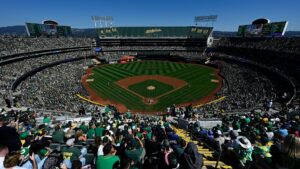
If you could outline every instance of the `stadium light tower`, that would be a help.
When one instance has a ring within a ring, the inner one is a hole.
[[[91,17],[94,24],[95,29],[100,28],[109,28],[113,27],[113,20],[114,20],[112,16],[93,16]]]
[[[203,26],[205,25],[201,25],[205,23],[206,24],[205,26],[208,26],[209,23],[211,23],[211,27],[213,27],[214,22],[217,20],[218,16],[219,15],[210,15],[206,16],[195,16],[194,20],[195,22],[196,27],[199,23],[201,27],[202,26]]]

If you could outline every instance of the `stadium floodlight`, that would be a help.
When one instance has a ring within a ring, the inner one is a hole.
[[[217,20],[218,16],[219,15],[209,15],[207,16],[195,16],[194,20],[196,25],[198,25],[198,23],[206,23],[206,26],[208,23],[212,23],[213,26],[213,23]]]
[[[92,18],[91,16],[92,20],[94,23],[95,28],[112,27],[113,23],[113,19],[114,20],[112,16],[92,16]]]

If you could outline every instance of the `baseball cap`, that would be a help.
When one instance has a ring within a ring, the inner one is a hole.
[[[75,139],[73,138],[69,139],[68,139],[66,143],[67,146],[72,146],[74,143]]]

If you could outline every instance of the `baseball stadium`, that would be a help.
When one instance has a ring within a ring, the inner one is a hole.
[[[31,3],[20,3],[22,7],[12,2],[1,2],[0,13],[0,169],[171,169],[208,169],[212,168],[229,169],[300,169],[300,31],[293,31],[300,28],[292,12],[297,13],[299,9],[293,9],[300,3],[286,4],[288,10],[283,17],[278,17],[278,13],[272,13],[271,8],[284,10],[274,3],[263,6],[264,2],[256,0],[261,6],[240,6],[248,16],[232,11],[232,7],[223,6],[219,2],[188,2],[172,3],[158,2],[165,5],[162,12],[161,6],[142,2],[118,2],[109,7],[110,2],[74,2],[74,9],[51,2],[37,2],[43,9],[32,8]],[[10,17],[3,13],[11,8],[20,12]],[[108,10],[115,16],[97,15],[90,16],[92,12],[104,14]],[[209,15],[189,16],[195,13],[199,13],[199,8]],[[26,15],[23,10],[29,8],[33,17]],[[249,17],[255,10],[260,18]],[[211,11],[216,11],[219,15],[211,15]],[[11,22],[20,26],[8,26]],[[217,10],[210,9],[212,3]],[[272,20],[264,16],[273,15]],[[171,14],[179,19],[169,18]],[[97,5],[104,9],[95,9]],[[7,20],[15,17],[16,21]]]
[[[96,66],[88,69],[86,74],[81,81],[90,95],[89,100],[96,103],[113,105],[121,112],[126,112],[129,110],[133,112],[153,113],[162,112],[168,107],[175,105],[182,106],[199,106],[215,99],[215,95],[222,85],[222,79],[218,74],[218,69],[187,61],[182,58],[181,60],[173,61],[171,55],[173,55],[168,45],[178,46],[181,44],[187,48],[196,48],[190,51],[183,49],[177,52],[201,52],[205,47],[205,45],[212,28],[200,27],[121,27],[123,28],[98,29],[99,35],[98,43],[103,50],[117,43],[124,44],[121,48],[128,48],[127,52],[137,52],[127,63],[122,57],[123,63]],[[130,49],[135,47],[137,43],[141,46],[138,52]],[[148,48],[153,48],[157,46],[163,49],[152,52]]]

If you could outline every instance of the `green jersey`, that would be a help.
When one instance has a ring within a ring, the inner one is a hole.
[[[64,148],[62,151],[63,157],[64,160],[68,160],[72,161],[74,160],[78,160],[80,155],[81,155],[81,152],[78,148],[74,147],[66,147],[68,148]]]
[[[96,169],[113,169],[114,164],[117,162],[121,163],[120,162],[120,158],[118,156],[112,155],[101,156],[103,155],[99,156],[98,155],[96,165]]]

